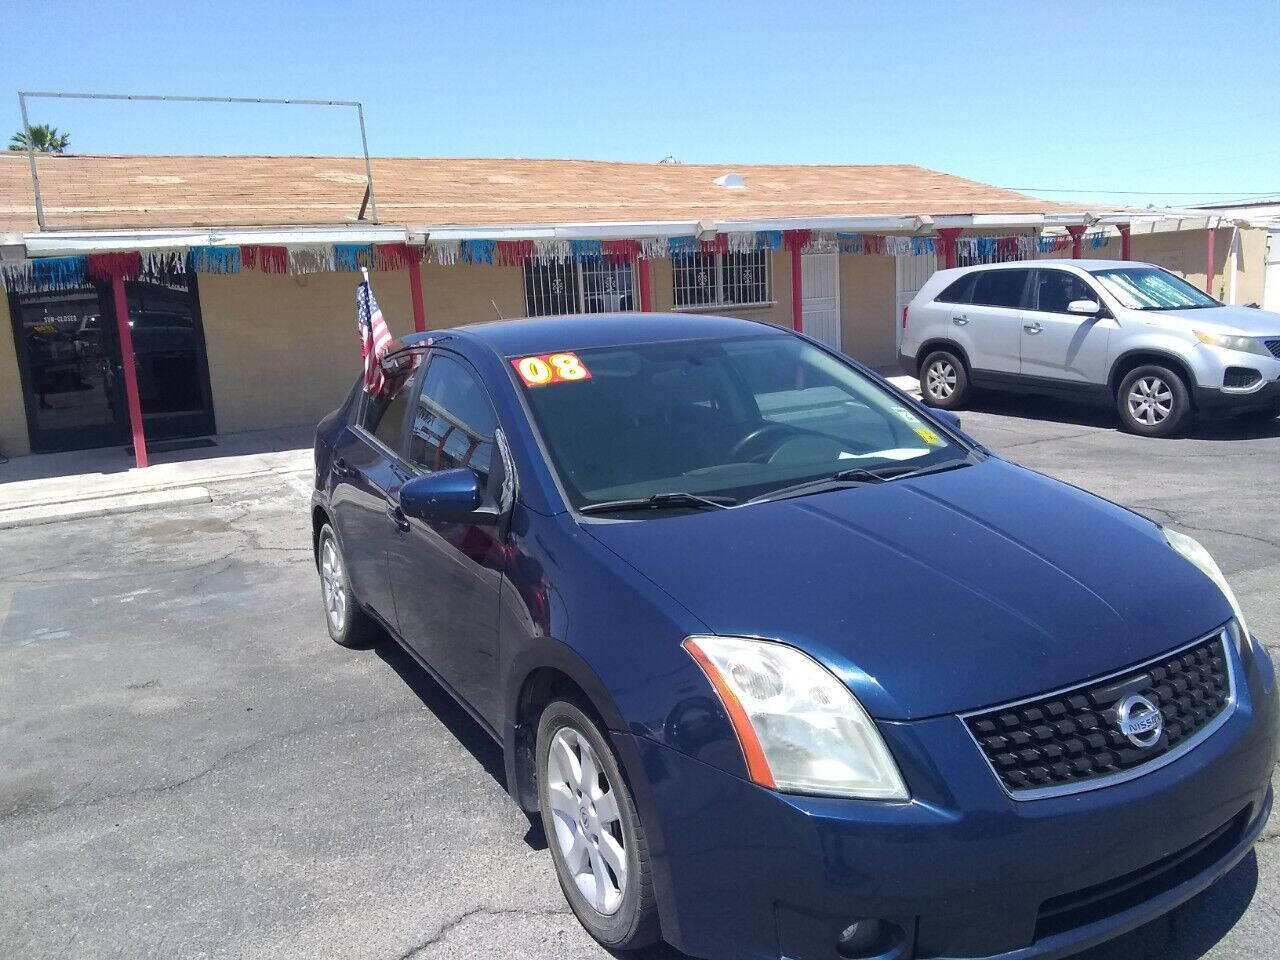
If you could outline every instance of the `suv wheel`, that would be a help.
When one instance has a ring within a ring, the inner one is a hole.
[[[591,935],[611,950],[632,950],[651,944],[658,939],[659,926],[646,837],[629,790],[612,751],[595,723],[573,704],[557,700],[544,709],[538,728],[536,747],[539,800],[542,821],[562,891],[578,919]]]
[[[1194,418],[1189,391],[1181,376],[1168,368],[1157,365],[1144,365],[1134,369],[1122,379],[1117,395],[1117,408],[1122,425],[1129,432],[1152,437],[1168,437],[1187,427]]]
[[[970,392],[968,377],[962,361],[954,354],[945,350],[938,350],[929,354],[920,366],[920,385],[922,398],[927,405],[944,409],[955,409],[961,407],[968,399]]]
[[[359,606],[352,591],[341,547],[331,526],[326,523],[321,529],[318,539],[317,564],[320,576],[326,623],[331,638],[338,644],[348,647],[361,647],[371,645],[376,638],[375,624]]]

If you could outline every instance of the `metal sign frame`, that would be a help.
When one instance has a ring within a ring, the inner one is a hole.
[[[367,211],[370,215],[369,223],[379,223],[362,103],[358,101],[332,100],[164,95],[148,95],[19,91],[18,96],[22,124],[27,138],[27,152],[33,188],[38,227],[42,231],[51,230],[46,221],[34,147],[26,104],[28,98],[58,99],[207,103],[318,106],[354,108],[357,114],[366,178],[366,188],[357,219],[364,222]]]

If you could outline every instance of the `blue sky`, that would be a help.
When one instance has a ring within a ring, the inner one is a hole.
[[[372,153],[391,155],[565,156],[646,161],[673,155],[684,162],[909,162],[1060,199],[1169,204],[1280,193],[1280,113],[1274,39],[1280,32],[1280,3],[977,3],[700,2],[586,3],[241,2],[183,3],[9,0],[1,23],[0,110],[12,131],[20,127],[16,90],[35,90],[353,99],[364,101]],[[73,150],[158,153],[355,153],[360,142],[352,114],[319,109],[34,101],[31,118],[71,132]]]

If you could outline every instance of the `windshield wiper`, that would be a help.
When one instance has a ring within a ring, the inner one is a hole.
[[[672,492],[655,494],[642,498],[625,499],[588,504],[579,509],[579,513],[588,514],[647,509],[658,509],[670,506],[686,506],[704,509],[724,509],[737,503],[733,498],[721,496],[703,496],[686,492]]]
[[[911,468],[900,471],[896,468],[881,468],[877,475],[884,479],[901,479],[941,472],[968,466],[975,462],[971,455],[962,459],[952,460],[917,468]]]
[[[885,478],[872,470],[860,467],[855,467],[842,470],[828,476],[800,482],[765,493],[751,499],[746,503],[758,503],[800,495],[825,489],[885,482]]]

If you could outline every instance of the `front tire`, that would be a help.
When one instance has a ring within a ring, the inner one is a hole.
[[[938,350],[930,353],[920,365],[920,386],[922,399],[926,405],[947,410],[961,408],[969,398],[971,390],[966,369],[960,358],[948,350]]]
[[[1140,366],[1129,372],[1121,381],[1116,398],[1117,410],[1123,428],[1128,432],[1151,437],[1169,437],[1189,426],[1195,417],[1188,388],[1180,375],[1166,367],[1152,364]]]
[[[556,700],[543,711],[538,727],[536,751],[541,818],[562,891],[572,910],[589,933],[603,945],[614,950],[631,950],[646,946],[658,940],[659,926],[645,832],[614,754],[596,724],[574,704]]]
[[[326,624],[330,636],[337,643],[345,647],[356,648],[370,646],[376,640],[376,627],[370,617],[360,607],[352,590],[341,546],[331,526],[327,522],[321,529],[317,542],[317,564],[320,577]]]

